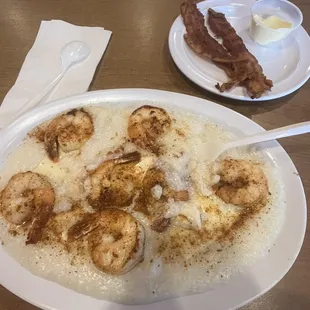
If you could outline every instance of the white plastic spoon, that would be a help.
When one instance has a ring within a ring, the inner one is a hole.
[[[292,136],[308,133],[310,132],[310,121],[304,122],[267,131],[240,139],[236,141],[230,142],[225,144],[217,143],[206,144],[207,150],[207,160],[210,162],[214,161],[217,157],[225,151],[229,149],[253,144],[277,139]]]
[[[64,46],[61,51],[60,56],[62,64],[62,70],[60,74],[50,83],[35,97],[27,102],[18,113],[16,116],[17,117],[24,113],[26,111],[34,107],[39,103],[40,103],[43,98],[52,91],[61,80],[69,69],[73,66],[82,62],[87,59],[91,52],[90,48],[86,43],[78,41],[71,41]]]

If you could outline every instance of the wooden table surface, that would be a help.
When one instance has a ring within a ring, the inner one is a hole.
[[[259,103],[243,103],[225,99],[203,90],[191,82],[176,68],[169,54],[167,41],[168,31],[173,21],[179,13],[179,6],[183,0],[87,0],[68,0],[64,1],[48,0],[0,0],[0,27],[1,31],[0,40],[1,45],[0,52],[0,103],[14,83],[24,59],[36,36],[41,20],[60,19],[79,25],[101,26],[113,31],[113,35],[103,60],[99,65],[90,90],[130,87],[141,87],[159,89],[189,94],[211,100],[243,114],[267,129],[309,120],[310,116],[310,84],[306,83],[301,89],[291,95],[271,102]],[[242,309],[249,310],[310,310],[310,232],[308,228],[302,251],[291,270],[275,287],[263,296]],[[304,184],[306,194],[310,199],[310,149],[309,136],[306,135],[282,140],[281,143],[291,157],[297,167]],[[33,310],[37,308],[20,299],[0,286],[0,310]],[[304,16],[303,26],[310,32],[310,2],[302,0],[293,1],[302,9]]]

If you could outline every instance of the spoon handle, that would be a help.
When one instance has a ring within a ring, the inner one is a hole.
[[[243,146],[266,141],[292,136],[308,133],[310,132],[310,121],[300,123],[271,130],[260,133],[246,137],[244,138],[227,144],[227,149],[230,148]]]
[[[42,92],[41,92],[32,99],[27,102],[18,113],[17,112],[16,118],[28,110],[36,106],[47,94],[51,92],[64,75],[66,71],[62,71],[57,77],[44,88]]]

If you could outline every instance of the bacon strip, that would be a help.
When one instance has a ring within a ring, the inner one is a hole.
[[[183,36],[188,43],[194,50],[198,54],[216,62],[231,63],[241,61],[246,58],[238,56],[233,56],[220,44],[216,40],[210,36],[207,29],[204,25],[204,18],[203,14],[199,11],[194,3],[190,1],[185,1],[181,6],[181,12],[187,32],[188,33]]]
[[[212,61],[219,67],[224,70],[229,78],[229,81],[221,85],[217,84],[216,86],[221,92],[228,91],[238,85],[246,87],[252,99],[253,98],[259,98],[265,91],[270,90],[273,85],[271,80],[268,80],[263,73],[263,71],[257,60],[247,49],[242,40],[237,34],[235,30],[226,19],[224,14],[218,13],[211,9],[208,12],[208,20],[211,30],[219,37],[223,38],[223,45],[218,42],[209,34],[208,30],[205,26],[205,20],[203,15],[198,9],[196,3],[199,1],[187,0],[181,6],[181,13],[187,33],[183,37],[192,50],[200,56],[208,59]]]
[[[234,28],[228,22],[224,14],[215,12],[213,9],[208,9],[208,21],[211,29],[215,34],[217,36],[223,38],[223,46],[234,56],[241,55],[248,60],[236,63],[235,63],[233,67],[235,78],[239,83],[243,82],[252,98],[260,98],[266,90],[270,90],[273,85],[272,81],[267,79],[263,72],[262,68],[255,57],[249,52],[242,40],[237,34]],[[221,87],[225,89],[225,83]]]

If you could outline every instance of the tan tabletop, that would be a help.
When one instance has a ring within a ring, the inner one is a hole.
[[[0,7],[0,102],[14,83],[24,59],[36,36],[41,20],[60,19],[79,25],[101,26],[113,31],[113,36],[104,57],[104,61],[100,63],[90,90],[130,87],[140,87],[166,90],[189,94],[211,100],[228,107],[250,118],[267,129],[310,120],[310,84],[308,83],[292,95],[271,102],[259,103],[243,103],[225,99],[203,90],[191,82],[176,68],[169,54],[167,39],[169,28],[179,12],[179,7],[182,0],[67,0],[60,1],[44,0],[0,0]],[[310,232],[308,228],[304,244],[299,257],[290,271],[271,291],[242,309],[247,310],[310,310]],[[310,149],[309,136],[304,135],[280,141],[293,160],[301,176],[308,198],[310,198]],[[20,299],[0,286],[0,310],[33,310],[37,308]],[[310,31],[310,2],[302,0],[293,1],[302,9],[305,20],[303,24],[306,30]]]

